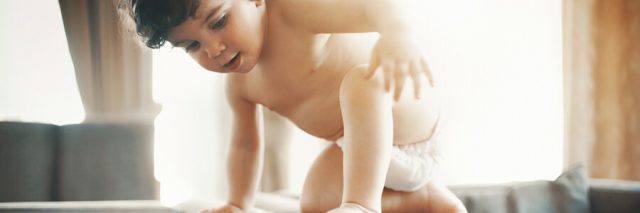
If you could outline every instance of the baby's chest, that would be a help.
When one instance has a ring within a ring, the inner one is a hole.
[[[333,140],[342,135],[341,131],[343,128],[342,116],[337,98],[335,99],[327,100],[317,99],[311,100],[303,103],[288,112],[287,117],[302,130],[312,135],[329,140]]]
[[[266,87],[260,91],[255,91],[255,95],[259,97],[257,102],[270,109],[286,117],[302,130],[314,136],[329,139],[342,129],[342,118],[338,96],[339,88],[339,82],[325,82],[321,83],[317,82],[302,82],[293,86],[285,86],[283,85],[270,87]]]

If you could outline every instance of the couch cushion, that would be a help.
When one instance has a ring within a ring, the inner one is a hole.
[[[608,180],[600,179],[596,179],[594,180],[590,180],[590,187],[589,191],[591,207],[591,211],[594,213],[634,213],[640,211],[640,182],[636,181]]]
[[[35,201],[50,201],[54,192],[52,180],[55,170],[54,165],[57,134],[57,126],[48,124],[13,122],[0,122],[0,202]]]
[[[554,181],[552,182],[553,190],[553,195],[557,212],[590,212],[589,194],[588,193],[589,185],[586,168],[582,163],[569,168]]]
[[[507,198],[509,187],[505,185],[479,185],[475,186],[453,186],[449,187],[455,195],[456,195],[460,198],[469,212],[478,213],[503,213],[510,212],[509,201]]]
[[[92,200],[149,200],[158,198],[157,183],[154,178],[153,167],[153,129],[151,125],[98,124],[64,125],[61,130],[60,162],[59,193],[57,199],[67,201]]]
[[[509,201],[512,212],[557,212],[556,209],[554,200],[559,199],[563,199],[562,196],[555,197],[554,187],[551,181],[532,181],[523,183],[516,184],[510,187],[509,193],[507,194],[507,198]]]
[[[558,212],[589,212],[588,187],[585,168],[582,166],[576,166],[567,170],[554,181],[534,181],[519,183],[499,185],[473,186],[463,186],[451,187],[451,189],[463,202],[470,212],[512,212],[516,213],[537,212],[545,212],[549,213]]]

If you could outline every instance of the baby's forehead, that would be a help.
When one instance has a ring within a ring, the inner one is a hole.
[[[236,1],[234,0],[202,0],[198,6],[197,7],[195,13],[193,17],[195,19],[203,18],[207,16],[209,11],[218,7],[221,7],[225,2],[230,1]]]
[[[168,31],[167,41],[173,46],[176,47],[177,38],[183,37],[180,35],[183,34],[183,26],[187,25],[191,25],[202,22],[209,16],[211,16],[222,8],[224,4],[230,1],[235,1],[233,0],[201,0],[193,12],[186,17],[182,22],[175,26],[170,28]]]

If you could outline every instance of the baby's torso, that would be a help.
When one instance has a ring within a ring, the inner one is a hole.
[[[342,117],[339,104],[339,89],[341,81],[345,73],[357,65],[367,63],[369,55],[362,54],[355,48],[362,49],[367,47],[366,43],[343,45],[354,39],[354,35],[319,35],[312,41],[313,45],[309,45],[306,41],[297,41],[303,44],[296,44],[291,40],[280,45],[286,45],[286,48],[279,48],[270,54],[279,56],[271,59],[269,63],[257,67],[259,72],[251,72],[248,79],[251,83],[248,87],[247,93],[250,99],[286,117],[303,130],[309,134],[329,140],[335,140],[342,135]]]
[[[288,118],[302,130],[312,135],[329,140],[334,141],[343,136],[343,124],[339,98],[340,84],[345,74],[359,65],[368,64],[372,48],[377,38],[370,34],[334,34],[332,35],[318,35],[308,39],[300,39],[296,38],[275,40],[269,45],[276,45],[267,55],[268,59],[246,75],[246,93],[249,100],[262,105]],[[423,81],[423,98],[419,100],[413,100],[413,87],[408,80],[402,99],[393,105],[394,129],[394,144],[407,144],[423,140],[429,137],[437,116],[437,103],[433,97],[433,89],[426,87],[427,83]]]

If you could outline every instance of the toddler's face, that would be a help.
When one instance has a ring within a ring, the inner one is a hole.
[[[211,71],[225,73],[245,73],[251,70],[256,64],[261,52],[265,30],[262,13],[258,12],[263,5],[263,1],[233,0],[203,0],[198,8],[194,17],[188,19],[174,28],[169,33],[168,40],[173,46],[182,48],[204,68]]]

